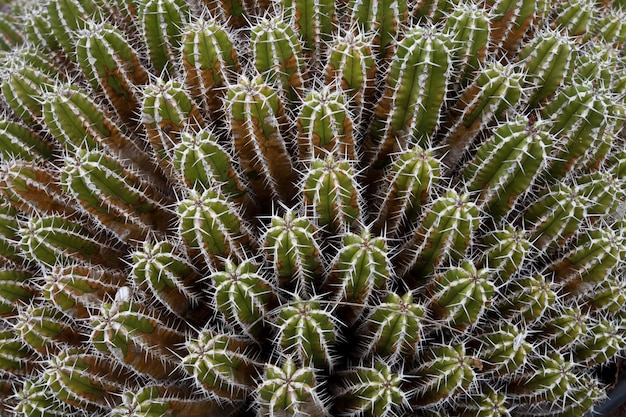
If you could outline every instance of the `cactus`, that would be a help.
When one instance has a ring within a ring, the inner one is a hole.
[[[591,413],[612,388],[612,371],[626,352],[626,83],[624,75],[625,1],[545,0],[216,0],[7,0],[0,7],[0,415],[10,417],[252,416],[579,417]]]

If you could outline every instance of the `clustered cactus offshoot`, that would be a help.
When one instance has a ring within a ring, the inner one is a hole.
[[[604,398],[608,385],[598,373],[626,348],[626,129],[626,4],[620,0],[485,0],[481,1],[315,0],[13,0],[0,15],[0,163],[0,415],[36,417],[85,416],[407,416],[426,417],[581,416]]]

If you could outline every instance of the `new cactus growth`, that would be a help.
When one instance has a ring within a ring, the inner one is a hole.
[[[626,352],[626,54],[626,5],[622,0],[238,0],[6,0],[0,9],[0,415],[10,417],[307,417],[582,417],[604,399],[613,381],[609,371]]]

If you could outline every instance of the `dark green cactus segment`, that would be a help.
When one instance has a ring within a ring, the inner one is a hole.
[[[346,371],[343,377],[344,388],[339,392],[337,400],[340,415],[351,416],[357,416],[366,415],[380,417],[391,417],[407,405],[407,394],[402,388],[403,376],[396,373],[386,364],[382,361],[378,360],[370,366],[358,366]]]
[[[560,4],[557,10],[557,14],[553,24],[554,27],[574,37],[586,34],[589,29],[594,11],[593,5],[583,0],[573,0],[566,3]]]
[[[266,328],[265,318],[271,308],[274,296],[272,287],[259,270],[259,267],[250,261],[244,261],[238,265],[227,259],[224,263],[224,270],[211,275],[215,291],[216,309],[223,315],[226,322],[235,323],[242,329],[244,333],[255,339],[263,338],[263,333]]]
[[[67,316],[77,319],[87,319],[97,312],[103,302],[114,297],[119,288],[126,284],[126,275],[111,269],[76,264],[67,266],[54,266],[49,273],[45,274],[45,283],[42,288],[43,297]]]
[[[611,171],[600,171],[585,175],[582,175],[577,178],[577,184],[581,187],[581,191],[587,202],[586,212],[588,217],[594,220],[603,219],[615,214],[619,207],[620,203],[626,199],[626,193],[624,189],[623,181],[615,177]]]
[[[0,267],[4,267],[5,264],[14,265],[24,265],[26,260],[20,250],[19,242],[20,238],[18,232],[20,225],[18,219],[18,211],[0,197]]]
[[[199,274],[185,257],[177,253],[172,244],[168,242],[163,241],[153,244],[148,242],[144,242],[142,250],[135,251],[132,256],[133,262],[132,266],[131,277],[141,289],[150,293],[164,306],[171,312],[180,317],[185,318],[191,309],[197,306],[200,301],[200,297],[193,285],[199,280]]]
[[[573,43],[568,38],[559,32],[553,31],[545,31],[538,34],[527,44],[523,48],[518,57],[525,70],[524,85],[533,88],[532,94],[529,100],[529,104],[532,108],[537,106],[546,99],[552,96],[561,84],[569,64],[571,53],[572,55]]]
[[[409,6],[413,6],[410,12],[412,17],[416,18],[419,23],[431,23],[429,22],[437,23],[450,15],[454,9],[455,6],[462,2],[456,0],[420,0],[413,5],[409,4]]]
[[[85,30],[78,32],[76,44],[76,53],[78,64],[94,89],[103,91],[106,95],[108,100],[125,123],[132,123],[138,117],[135,113],[141,102],[138,94],[137,87],[146,84],[148,80],[148,73],[139,60],[138,55],[122,32],[108,24],[96,24],[91,22]]]
[[[574,351],[574,358],[578,361],[590,366],[607,363],[617,352],[622,350],[626,344],[624,337],[624,327],[621,321],[616,321],[604,319],[599,319],[589,323],[588,327],[588,331],[582,338],[578,339]]]
[[[472,240],[472,235],[479,225],[479,211],[477,206],[470,201],[468,193],[460,195],[453,190],[449,190],[441,197],[435,200],[422,217],[420,225],[415,231],[412,238],[403,246],[394,262],[397,267],[398,276],[403,277],[410,269],[416,277],[424,277],[431,273],[438,267],[450,261],[457,261],[462,259]]]
[[[606,128],[609,112],[607,98],[598,92],[587,86],[575,84],[563,90],[549,103],[542,109],[542,117],[551,121],[551,132],[559,138],[555,143],[555,152],[552,156],[548,174],[555,179],[561,178],[568,172],[576,168],[585,152],[593,142],[595,138],[601,136]]]
[[[393,160],[385,180],[379,188],[380,192],[376,218],[372,227],[375,232],[386,230],[388,236],[396,236],[403,226],[414,224],[419,218],[423,206],[428,202],[434,185],[438,182],[440,175],[440,162],[434,157],[431,149],[425,150],[416,145],[410,149],[393,156]]]
[[[183,30],[182,62],[185,72],[185,81],[193,97],[200,101],[199,105],[204,109],[209,111],[211,115],[217,116],[222,106],[223,89],[228,83],[233,81],[234,74],[241,72],[238,58],[232,36],[224,26],[215,20],[196,19]]]
[[[122,166],[117,160],[97,151],[86,151],[78,149],[74,157],[65,157],[65,165],[61,173],[61,181],[64,189],[89,213],[102,225],[111,230],[120,241],[128,239],[144,240],[150,233],[164,233],[172,222],[172,218],[165,210],[163,205],[159,200],[165,200],[150,185],[135,174]]]
[[[292,22],[303,41],[306,49],[315,53],[322,49],[322,43],[330,39],[336,24],[336,17],[335,2],[331,0],[280,0],[283,10],[283,20]]]
[[[495,131],[492,137],[479,148],[474,158],[464,169],[463,176],[466,180],[466,186],[469,192],[480,192],[478,199],[479,204],[483,204],[485,211],[497,221],[506,215],[514,206],[519,196],[527,190],[547,165],[547,156],[551,153],[552,136],[546,133],[545,124],[540,122],[530,123],[524,117],[519,119],[501,124]]]
[[[147,47],[150,60],[157,74],[173,77],[178,70],[173,64],[179,61],[179,55],[182,44],[182,30],[185,26],[189,18],[189,7],[187,3],[181,0],[144,0],[139,3],[139,18],[142,37]]]
[[[473,83],[465,89],[453,107],[448,113],[446,124],[451,125],[445,136],[441,153],[445,154],[444,163],[449,167],[454,167],[460,160],[465,152],[471,145],[477,133],[491,124],[495,120],[502,119],[507,111],[519,101],[522,91],[522,75],[515,64],[502,65],[498,63],[493,63],[479,72]]]
[[[546,193],[535,201],[524,213],[524,219],[529,226],[531,233],[529,238],[536,248],[542,248],[564,242],[570,236],[576,232],[586,213],[584,200],[579,186],[570,187],[563,184],[559,184],[549,188]]]
[[[85,414],[74,408],[56,399],[50,388],[42,377],[25,380],[21,390],[15,394],[16,402],[14,412],[18,415],[37,417],[78,417]]]
[[[539,4],[541,0],[487,0],[487,5],[490,9],[490,40],[492,52],[507,53],[511,54],[517,51],[518,47],[526,32],[536,17],[536,13],[540,11]]]
[[[58,352],[65,347],[70,346],[79,346],[86,341],[80,332],[84,331],[76,322],[72,321],[55,309],[51,307],[43,305],[35,306],[31,305],[20,310],[15,323],[14,330],[24,343],[34,350],[42,355]]]
[[[8,51],[22,44],[24,40],[22,33],[18,27],[18,23],[12,15],[4,13],[0,13],[0,51]]]
[[[117,293],[113,303],[103,303],[98,315],[92,317],[92,326],[91,341],[96,348],[104,352],[108,351],[112,357],[120,364],[124,364],[131,368],[140,375],[147,375],[158,380],[174,376],[181,376],[176,355],[181,355],[182,351],[181,347],[185,340],[185,334],[179,323],[170,323],[161,313],[142,306],[139,302],[132,300],[131,290],[127,287],[122,287]]]
[[[83,226],[66,218],[58,216],[46,216],[44,217],[30,219],[19,232],[22,237],[20,243],[24,251],[30,259],[47,268],[59,264],[63,265],[77,263],[86,263],[99,264],[115,268],[122,265],[121,253],[100,238],[96,237]]]
[[[460,2],[453,6],[452,12],[447,18],[442,31],[447,35],[447,47],[450,52],[451,64],[451,70],[450,81],[460,87],[464,86],[470,82],[474,71],[478,70],[483,63],[486,56],[490,33],[490,21],[487,12],[474,3]]]
[[[93,413],[106,411],[110,405],[119,403],[119,395],[122,391],[125,383],[132,383],[137,379],[128,369],[112,363],[105,357],[98,354],[88,353],[78,349],[67,349],[49,358],[43,377],[47,385],[57,399],[67,404]]]
[[[260,416],[273,416],[277,415],[296,416],[304,415],[315,416],[324,416],[328,415],[322,396],[318,392],[318,385],[313,368],[296,366],[293,360],[287,359],[281,367],[267,364],[262,380],[257,389],[257,403],[260,408]]]
[[[195,382],[203,391],[217,396],[230,402],[241,400],[251,393],[255,384],[254,377],[258,371],[255,362],[255,357],[252,351],[248,340],[241,337],[215,333],[208,328],[199,333],[197,339],[186,341],[186,347],[189,353],[182,359],[182,365],[188,374],[192,376]]]
[[[538,401],[544,400],[549,401],[554,401],[568,392],[573,386],[578,378],[574,370],[575,363],[565,359],[561,353],[553,352],[552,353],[539,355],[529,361],[530,366],[521,373],[513,376],[508,386],[508,390],[511,395],[523,397]]]
[[[355,180],[353,169],[348,161],[336,160],[332,155],[328,155],[324,160],[318,159],[312,161],[309,171],[305,178],[303,188],[305,210],[308,217],[316,220],[318,226],[324,227],[328,233],[344,232],[358,228],[361,220],[361,204],[358,185]]]
[[[412,394],[410,401],[411,406],[419,406],[439,404],[448,398],[452,398],[468,388],[475,379],[476,375],[471,363],[471,358],[467,356],[465,346],[458,344],[434,347],[426,351],[420,361],[420,365],[407,373],[407,378],[415,379]]]
[[[313,366],[317,368],[331,368],[333,364],[333,347],[336,341],[337,330],[332,313],[321,308],[320,303],[316,299],[308,300],[297,300],[281,308],[278,324],[278,341],[284,354],[291,355],[303,366]]]
[[[20,337],[16,332],[9,330],[3,330],[0,327],[0,372],[4,373],[8,373],[20,376],[27,376],[36,371],[36,355]]]
[[[353,24],[356,24],[362,33],[370,32],[375,33],[374,42],[378,49],[379,58],[389,56],[392,52],[391,46],[394,41],[401,30],[402,23],[406,21],[408,17],[408,6],[407,2],[392,0],[381,0],[367,1],[351,0],[348,5],[348,9],[351,15],[350,19]]]
[[[569,347],[573,344],[583,339],[588,332],[587,324],[589,316],[581,311],[577,304],[573,306],[557,306],[555,310],[549,313],[547,319],[539,325],[540,337],[549,341],[551,345],[557,348]]]
[[[516,317],[521,317],[528,323],[541,319],[545,311],[556,302],[557,296],[552,287],[552,284],[541,275],[537,275],[518,278],[508,284],[503,290],[503,297],[497,299],[493,305],[494,309],[503,317],[511,318]]]
[[[403,150],[408,143],[416,143],[426,148],[431,135],[439,123],[439,113],[445,97],[450,64],[450,59],[446,44],[447,37],[433,28],[416,27],[410,30],[399,44],[393,58],[384,93],[376,108],[371,130],[371,140],[365,143],[366,161],[373,163],[384,163],[390,153]]]
[[[465,398],[461,399],[454,408],[462,412],[468,412],[468,415],[479,417],[504,417],[510,415],[513,408],[507,396],[504,392],[500,392],[488,386],[481,386],[478,392],[470,394]]]
[[[610,9],[601,16],[597,16],[592,23],[591,32],[604,43],[616,45],[616,46],[621,48],[626,40],[626,21],[623,9]]]
[[[304,100],[297,119],[299,159],[305,162],[317,158],[322,158],[327,154],[332,154],[338,159],[344,159],[352,161],[358,160],[355,148],[355,139],[353,135],[353,124],[344,95],[339,92],[334,92],[326,88],[320,91],[311,91]]]
[[[366,35],[348,32],[343,36],[334,38],[324,71],[327,85],[332,86],[338,84],[349,98],[350,108],[354,115],[354,126],[359,126],[365,116],[364,112],[371,111],[366,106],[374,100],[375,84],[377,69],[376,61],[372,51],[372,43]]]
[[[179,225],[178,230],[186,245],[193,251],[199,251],[209,267],[219,269],[223,262],[223,258],[247,259],[247,250],[252,242],[238,210],[229,203],[219,192],[210,189],[201,194],[192,190],[188,192],[188,198],[181,200],[178,206]]]
[[[53,149],[53,145],[43,139],[36,133],[26,126],[7,119],[0,119],[0,159],[10,160],[16,158],[27,161],[46,159],[52,155]]]
[[[69,58],[73,60],[76,58],[75,51],[75,32],[85,29],[90,19],[95,19],[102,20],[103,17],[97,4],[91,0],[50,0],[48,4],[47,12],[51,30],[55,39]]]
[[[17,313],[18,309],[23,306],[28,305],[33,298],[38,294],[37,288],[33,285],[35,280],[32,273],[27,270],[2,268],[0,271],[0,317],[11,316]]]
[[[24,10],[23,25],[22,31],[24,37],[30,44],[39,46],[41,50],[50,51],[59,51],[61,48],[53,34],[48,14],[48,1],[43,1],[29,5],[28,10]]]
[[[626,282],[616,277],[607,277],[609,278],[597,285],[583,298],[584,306],[590,309],[596,309],[610,315],[615,314],[626,304]]]
[[[259,73],[263,75],[267,83],[275,87],[285,98],[292,108],[300,101],[303,94],[304,80],[303,75],[305,71],[300,40],[293,26],[283,20],[282,15],[271,18],[263,18],[251,29],[250,38],[250,45],[255,67]]]
[[[286,203],[290,202],[296,193],[293,187],[296,176],[285,139],[284,125],[286,121],[283,106],[279,96],[273,88],[264,82],[260,76],[252,80],[242,75],[238,83],[229,86],[227,91],[226,104],[234,147],[237,154],[244,177],[248,179],[251,190],[259,202],[266,202],[276,198]]]
[[[531,353],[532,345],[528,340],[527,331],[509,323],[490,329],[480,336],[480,344],[476,354],[482,363],[482,370],[498,376],[503,376],[514,373],[526,363],[527,356]]]
[[[477,266],[487,268],[493,277],[496,284],[506,283],[521,269],[529,255],[531,246],[531,242],[528,240],[526,231],[522,229],[516,229],[509,225],[505,229],[497,230],[483,238],[483,242],[485,249],[483,253],[483,257]]]
[[[489,271],[485,269],[477,270],[471,262],[465,261],[458,267],[449,269],[443,274],[436,277],[431,289],[433,295],[430,301],[430,307],[434,314],[435,318],[445,320],[450,323],[453,327],[462,328],[475,324],[490,304],[495,291],[494,284],[488,279]]]
[[[368,354],[373,353],[387,359],[392,363],[403,358],[411,358],[415,356],[420,346],[422,330],[426,313],[425,308],[414,301],[412,293],[408,292],[402,296],[395,293],[389,292],[380,304],[374,307],[366,322],[366,331],[367,342],[366,347]]]
[[[279,281],[281,288],[293,288],[299,294],[311,294],[314,288],[319,285],[319,281],[322,276],[324,265],[321,248],[315,236],[317,230],[307,217],[297,217],[293,210],[288,210],[283,217],[273,216],[269,227],[264,236],[263,245],[268,260],[273,267]]]

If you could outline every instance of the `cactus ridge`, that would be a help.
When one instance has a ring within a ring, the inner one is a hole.
[[[456,416],[469,417],[580,417],[592,412],[612,389],[612,374],[626,350],[626,149],[625,5],[623,0],[407,0],[198,0],[7,0],[0,5],[0,415],[9,417],[112,416],[332,417]]]

